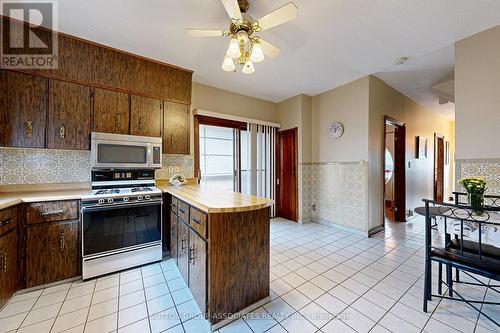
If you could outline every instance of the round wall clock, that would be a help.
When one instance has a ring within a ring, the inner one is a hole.
[[[329,128],[329,136],[334,139],[338,139],[339,138],[343,135],[344,131],[344,127],[342,123],[338,122],[334,122]]]

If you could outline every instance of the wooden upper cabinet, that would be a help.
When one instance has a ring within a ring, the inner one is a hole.
[[[47,79],[10,71],[0,70],[0,146],[29,147],[34,147],[43,148],[45,145],[45,132],[47,105]]]
[[[90,88],[86,86],[61,81],[49,80],[49,104],[47,134],[47,148],[62,149],[88,150],[89,148],[91,125],[91,117]]]
[[[130,134],[135,135],[158,137],[161,137],[161,125],[163,101],[151,98],[131,95],[131,129]]]
[[[190,105],[164,101],[163,140],[163,154],[179,154],[190,155],[190,139],[189,135],[190,119]]]
[[[101,89],[99,88],[94,88],[93,107],[93,131],[98,132],[121,134],[129,134],[129,95],[124,93]]]

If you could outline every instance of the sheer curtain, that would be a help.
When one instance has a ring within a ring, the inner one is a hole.
[[[276,177],[275,172],[275,163],[276,159],[275,148],[275,142],[277,127],[249,123],[247,127],[247,131],[242,131],[241,135],[242,171],[242,181],[241,192],[275,200],[275,181]],[[271,216],[275,217],[275,206],[271,206]]]

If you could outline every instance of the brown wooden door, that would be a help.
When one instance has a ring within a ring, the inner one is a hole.
[[[278,216],[293,221],[297,221],[297,149],[297,128],[279,132],[279,159],[278,163],[279,167],[278,192]]]
[[[435,146],[434,181],[434,200],[442,202],[444,198],[444,153],[445,155],[444,146],[444,138],[439,136],[435,136]]]
[[[177,265],[181,274],[185,281],[187,285],[189,281],[189,227],[183,222],[179,218],[178,223],[178,246],[177,259],[178,257]]]
[[[189,155],[190,151],[189,133],[190,121],[189,123],[190,105],[165,101],[164,104],[163,137],[163,154],[180,154]]]
[[[96,88],[95,87],[93,101],[93,131],[99,132],[121,134],[129,134],[129,94]]]
[[[12,230],[0,238],[0,309],[19,288],[18,272],[17,239],[17,230]]]
[[[152,98],[137,96],[131,96],[131,134],[134,135],[146,136],[161,137],[162,123],[161,124],[162,115],[163,101]]]
[[[34,147],[43,148],[45,145],[45,132],[47,105],[47,79],[10,71],[0,70],[0,146],[27,147]]]
[[[206,242],[192,230],[190,230],[190,252],[189,256],[190,260],[189,267],[189,288],[202,313],[204,313],[206,309],[206,299],[207,295],[206,284],[207,265],[206,258],[207,260],[206,251]]]
[[[68,222],[45,224],[27,227],[26,252],[26,287],[31,287],[74,277],[78,275],[78,264],[79,260],[78,243],[78,221],[70,221]]]
[[[67,149],[86,150],[90,149],[91,114],[90,87],[61,81],[49,80],[49,101],[48,120],[47,147],[55,149]]]
[[[395,220],[401,222],[406,221],[406,150],[406,129],[405,125],[397,125],[395,128],[395,139],[394,174],[394,200]]]
[[[171,256],[176,263],[178,262],[178,218],[176,214],[172,211],[170,217],[170,250]]]

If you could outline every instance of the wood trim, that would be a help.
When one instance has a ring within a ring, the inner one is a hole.
[[[214,126],[225,127],[243,130],[247,130],[247,123],[231,120],[219,118],[210,117],[206,116],[196,115],[194,117],[198,119],[199,124],[209,125]]]
[[[197,178],[199,177],[199,172],[200,168],[199,161],[199,123],[198,116],[194,116],[194,130],[193,128],[194,136],[194,177]]]
[[[374,227],[368,230],[368,237],[370,238],[381,232],[383,232],[385,229],[384,225],[380,226]]]
[[[37,29],[38,29],[50,32],[54,32],[61,36],[71,38],[80,41],[84,42],[113,51],[117,52],[143,60],[154,62],[161,65],[167,66],[171,68],[177,69],[191,73],[193,73],[193,70],[185,68],[175,65],[164,62],[154,59],[139,55],[103,44],[80,37],[66,33],[49,29],[40,25]],[[0,15],[0,18],[21,23],[28,26],[28,23],[23,21],[12,18],[4,15]]]
[[[386,140],[386,124],[394,125],[397,129],[395,135],[394,172],[394,188],[395,208],[397,208],[395,212],[395,220],[401,222],[406,222],[406,127],[404,122],[386,115],[384,115],[383,131],[384,135],[383,134],[382,159],[382,173],[381,175],[383,183],[382,212],[382,219],[383,223],[382,228],[385,224],[385,197],[386,193],[385,188],[385,148],[387,143]],[[399,156],[403,156],[403,161],[399,160]]]
[[[433,160],[433,199],[437,201],[437,175],[438,153],[438,139],[442,139],[444,147],[443,152],[444,154],[446,148],[445,146],[444,135],[436,132],[434,134],[434,145],[433,155],[434,153]],[[445,198],[444,187],[444,178],[443,181],[443,201]],[[444,177],[445,164],[443,161],[443,175]],[[443,156],[443,159],[445,159],[445,156]]]

